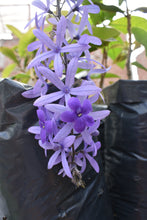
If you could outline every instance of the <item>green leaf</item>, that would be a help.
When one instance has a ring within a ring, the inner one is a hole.
[[[93,0],[92,2],[96,5],[98,5],[99,6],[101,10],[109,11],[113,12],[117,12],[124,13],[119,7],[112,5],[106,5],[101,2],[103,1],[97,0]],[[90,4],[88,0],[84,0],[83,4],[85,4],[83,5],[87,4],[85,5]]]
[[[113,5],[105,5],[101,3],[97,3],[97,5],[101,8],[99,9],[104,10],[108,12],[118,12],[123,13],[125,12],[118,7]],[[92,1],[95,3],[96,5],[96,1]]]
[[[111,44],[110,49],[120,48],[123,48],[125,46],[122,44],[117,43],[112,45]]]
[[[17,29],[17,28],[12,25],[6,24],[8,25],[6,25],[9,30],[11,30],[11,31],[16,37],[21,38],[23,35],[23,33]]]
[[[123,11],[119,8],[113,5],[105,5],[101,2],[103,1],[93,0],[93,3],[99,6],[100,8],[100,12],[97,14],[89,14],[92,22],[94,25],[101,24],[103,21],[108,20],[112,21],[113,17],[117,14],[115,13],[118,12],[123,13]],[[86,0],[84,2],[84,4],[88,4],[90,3]]]
[[[123,2],[125,0],[119,0],[119,7]]]
[[[143,66],[143,65],[138,62],[133,62],[132,65],[134,65],[139,68],[144,70],[147,71],[147,68]]]
[[[0,47],[0,52],[4,55],[6,56],[19,65],[19,61],[18,61],[16,56],[12,49],[5,47]]]
[[[27,46],[34,41],[35,41],[36,37],[34,35],[32,31],[32,29],[31,29],[21,37],[18,45],[18,50],[20,57],[25,57],[27,52]]]
[[[115,28],[119,31],[120,31],[125,34],[127,34],[128,30],[127,32],[127,18],[125,17],[121,18],[120,18],[116,20],[112,21],[110,25]],[[147,31],[147,19],[141,17],[135,16],[131,16],[131,26],[132,28],[137,27],[138,27],[146,31]]]
[[[105,5],[101,3],[97,3],[97,4],[100,8],[100,13],[98,14],[90,14],[90,17],[93,23],[93,24],[97,25],[95,24],[99,24],[106,20],[112,21],[113,17],[115,16],[117,12],[123,13],[123,11],[117,7],[112,5]]]
[[[116,20],[112,21],[110,25],[115,28],[121,32],[125,34],[127,33],[127,21],[126,17],[122,17],[124,18],[120,18]]]
[[[132,31],[137,41],[145,47],[146,53],[146,57],[147,55],[147,31],[144,30],[140,28],[132,28]]]
[[[108,47],[107,52],[108,52],[108,56],[113,60],[117,60],[116,59],[120,53],[123,53],[121,52],[126,50],[124,48],[125,46],[124,41],[120,38],[122,37],[118,37],[116,40],[116,41],[111,42]],[[116,64],[123,69],[125,65],[125,60],[117,63]]]
[[[121,78],[117,75],[112,73],[106,73],[105,76],[105,78]],[[101,78],[101,74],[92,74],[91,77],[91,79],[96,79]]]
[[[115,38],[119,36],[120,32],[119,32],[115,29],[114,28],[100,27],[93,27],[92,29],[93,31],[93,35],[100,38],[102,40],[107,40],[111,38]]]
[[[90,18],[92,22],[92,24],[96,25],[99,24],[100,24],[106,20],[112,21],[113,17],[117,14],[114,12],[109,11],[111,12],[109,12],[101,10],[98,14],[90,14]]]
[[[140,11],[146,13],[147,13],[147,7],[140,7],[138,8],[137,8],[133,11]]]
[[[131,19],[131,24],[132,28],[137,27],[138,29],[138,27],[144,30],[145,31],[147,31],[147,19],[137,16],[132,16]]]
[[[13,63],[9,65],[2,71],[1,75],[2,73],[2,78],[6,78],[9,77],[9,76],[14,69],[15,69],[16,65],[16,63]]]
[[[119,63],[120,62],[125,61],[127,58],[127,54],[126,54],[122,52],[116,57],[116,59],[112,62],[115,64]]]
[[[29,79],[30,79],[30,75],[21,73],[18,74],[12,77],[13,80],[15,80],[19,81],[23,83],[28,83]]]

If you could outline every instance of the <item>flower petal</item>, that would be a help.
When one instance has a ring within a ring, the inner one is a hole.
[[[72,95],[85,96],[91,95],[97,93],[99,90],[99,88],[95,86],[90,85],[88,86],[82,86],[74,88],[71,88],[71,93]]]
[[[87,99],[85,99],[83,103],[82,109],[82,113],[85,114],[87,114],[92,111],[92,106],[89,100]]]
[[[81,52],[85,50],[90,48],[89,47],[88,45],[73,44],[70,45],[68,45],[61,48],[61,52],[73,52],[71,53],[76,52],[80,52],[80,54],[83,53]]]
[[[86,167],[86,160],[84,154],[83,156],[82,159],[83,157],[83,162],[81,172],[82,173],[85,171]]]
[[[42,128],[40,134],[40,138],[41,136],[42,143],[45,143],[46,139],[46,129],[44,128]]]
[[[42,45],[41,41],[34,41],[36,42],[32,42],[32,43],[28,45],[27,49],[29,50],[27,51],[33,51],[37,49]]]
[[[98,6],[94,4],[86,6],[88,9],[88,13],[98,14],[100,11],[100,10],[99,6]]]
[[[100,120],[97,120],[91,127],[90,126],[88,130],[90,134],[91,134],[96,131],[97,131],[97,130],[100,125]]]
[[[58,88],[61,90],[63,89],[64,85],[64,83],[58,78],[56,74],[49,69],[45,67],[41,66],[37,68],[39,69],[38,70],[50,81]]]
[[[81,108],[81,104],[78,98],[74,97],[73,97],[71,98],[70,98],[68,102],[68,106],[75,112],[77,112],[78,109]]]
[[[46,6],[43,2],[39,1],[33,1],[32,4],[33,5],[44,11],[46,10]]]
[[[55,152],[50,158],[48,162],[48,169],[51,169],[56,163],[56,161],[61,151],[59,150]]]
[[[48,142],[42,143],[41,139],[40,141],[39,139],[39,145],[45,150],[51,150],[52,149],[53,151],[53,146]]]
[[[22,93],[23,96],[27,98],[35,98],[40,96],[41,95],[45,95],[47,93],[48,87],[47,83],[42,80],[38,79],[33,89],[28,90]]]
[[[61,53],[56,53],[54,59],[54,68],[56,73],[60,78],[62,76],[63,72],[63,67],[62,60],[60,54]]]
[[[50,51],[46,52],[45,52],[37,56],[29,63],[28,68],[28,69],[36,65],[40,64],[40,62],[45,60],[49,58],[54,56],[56,54],[54,52]]]
[[[65,151],[62,151],[61,155],[62,163],[63,168],[66,174],[69,178],[72,178],[72,175],[67,161]]]
[[[81,34],[83,31],[86,25],[88,18],[88,11],[85,7],[83,15],[81,19],[81,20],[78,31],[78,35],[82,35]]]
[[[93,141],[91,136],[89,132],[85,129],[82,133],[82,135],[84,142],[90,145]]]
[[[60,129],[56,135],[53,140],[55,142],[59,142],[63,140],[66,136],[68,136],[71,131],[72,127],[73,127],[72,124],[73,123],[69,123],[65,125],[64,124],[63,128]]]
[[[43,110],[39,109],[37,111],[37,115],[40,121],[44,122],[45,120],[45,114]]]
[[[66,137],[63,142],[64,148],[64,149],[68,148],[73,144],[75,140],[75,136],[73,135],[69,135],[71,136]]]
[[[40,126],[33,126],[29,128],[28,131],[33,134],[40,134],[41,130]]]
[[[78,139],[77,137],[74,143],[74,146],[75,150],[79,147],[82,142],[83,138],[82,140],[82,137],[79,137]]]
[[[65,106],[57,104],[49,104],[45,105],[45,108],[52,112],[57,113],[62,113],[66,111],[67,109]]]
[[[98,93],[95,94],[89,97],[89,100],[91,103],[95,103],[98,99],[100,94]]]
[[[101,45],[102,43],[102,41],[98,38],[94,36],[89,36],[89,42],[95,45]]]
[[[86,125],[88,126],[92,126],[94,124],[94,120],[91,116],[87,115],[84,116],[84,117]]]
[[[47,134],[52,133],[53,129],[53,124],[51,120],[47,120],[49,121],[45,121],[45,127]]]
[[[60,117],[61,120],[65,122],[73,122],[75,120],[76,116],[74,112],[68,111],[66,111],[62,113]]]
[[[93,117],[94,120],[98,120],[99,118],[99,120],[103,119],[109,115],[110,113],[110,111],[108,110],[101,110],[103,111],[90,112],[89,115]]]
[[[79,133],[83,132],[86,126],[86,124],[84,119],[82,116],[80,119],[80,117],[75,121],[74,126],[75,131],[77,131]]]
[[[36,30],[33,30],[34,35],[43,43],[49,48],[54,49],[55,49],[55,45],[53,41],[52,41],[48,35],[47,35],[42,31],[38,29],[34,29]]]
[[[61,47],[64,40],[64,38],[66,30],[66,20],[64,16],[63,15],[60,19],[60,20],[57,25],[56,38],[56,44],[60,47]]]
[[[35,106],[41,106],[45,105],[49,103],[51,103],[61,98],[62,96],[63,98],[64,93],[61,91],[57,91],[59,92],[55,92],[47,95],[44,95],[37,99],[34,103]]]
[[[78,64],[78,58],[74,57],[70,62],[68,65],[67,70],[66,78],[65,81],[65,85],[69,87],[70,88],[71,88],[74,82],[74,78],[77,70]]]
[[[85,155],[87,159],[96,172],[99,173],[99,167],[95,159],[92,157],[87,153],[85,153]]]

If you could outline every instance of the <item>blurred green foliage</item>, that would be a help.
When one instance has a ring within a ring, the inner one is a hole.
[[[102,41],[102,45],[98,47],[93,47],[93,51],[101,48],[103,55],[103,64],[107,66],[107,60],[109,56],[112,59],[114,64],[116,64],[123,69],[126,65],[129,54],[129,47],[130,47],[129,43],[126,39],[125,35],[128,34],[128,16],[127,11],[123,11],[121,8],[121,5],[123,2],[127,4],[127,0],[118,0],[119,7],[112,5],[104,5],[102,0],[93,0],[93,3],[99,6],[101,10],[99,14],[90,14],[90,22],[92,26],[93,31],[93,35],[99,37]],[[130,34],[133,34],[135,39],[134,42],[132,39],[131,52],[135,50],[143,45],[145,48],[146,54],[147,56],[147,20],[142,17],[132,15],[132,12],[129,11],[130,21]],[[135,65],[139,68],[146,70],[146,68],[141,64],[136,62],[129,65]],[[147,7],[143,7],[141,8],[137,8],[133,11],[140,11],[146,13],[147,11]],[[115,13],[119,13],[123,16],[117,19],[113,17],[117,14]],[[109,74],[101,74],[101,78],[106,77],[109,77]],[[84,4],[89,4],[88,0],[84,0]],[[96,78],[100,78],[100,76],[98,74]],[[88,33],[87,29],[84,33]],[[100,87],[103,87],[103,82]],[[122,34],[124,36],[122,39]]]
[[[25,33],[20,32],[17,28],[11,25],[7,25],[7,26],[14,36],[16,36],[19,40],[17,45],[11,48],[4,47],[0,47],[0,52],[7,57],[13,62],[7,66],[2,72],[2,76],[3,78],[7,78],[8,77],[24,83],[28,83],[29,79],[33,77],[33,73],[32,70],[28,70],[27,68],[28,64],[35,55],[35,53],[33,52],[28,52],[27,47],[28,45],[36,39],[31,29]]]
[[[99,14],[90,14],[89,20],[92,26],[94,36],[99,37],[102,41],[102,45],[100,46],[91,45],[90,51],[94,51],[98,49],[101,49],[103,56],[102,60],[102,64],[107,67],[107,61],[109,56],[113,61],[113,63],[118,65],[119,67],[124,68],[126,64],[129,54],[129,42],[120,36],[128,34],[128,22],[127,13],[121,9],[121,5],[123,2],[127,2],[127,0],[118,0],[119,8],[114,5],[107,5],[103,4],[103,0],[93,0],[93,3],[99,6],[101,10]],[[28,52],[27,47],[30,43],[36,40],[31,28],[27,33],[21,33],[18,29],[11,25],[6,25],[11,31],[19,40],[18,45],[12,48],[0,47],[0,52],[12,60],[12,63],[4,69],[2,73],[2,77],[9,77],[25,83],[28,83],[30,79],[34,77],[34,73],[32,69],[28,71],[27,67],[29,63],[35,56],[35,52]],[[131,50],[135,50],[143,45],[146,51],[147,56],[147,19],[137,16],[132,16],[130,12],[131,22],[131,34],[133,34],[135,39],[132,43],[131,48],[134,48]],[[92,76],[92,78],[101,78],[101,87],[103,87],[104,77],[113,78],[118,76],[112,73],[103,74]],[[147,70],[142,64],[135,62],[131,64],[143,69]],[[134,9],[134,11],[140,11],[146,13],[147,9],[146,7]],[[114,19],[116,13],[122,14],[123,18]],[[52,29],[52,24],[45,28],[49,33]],[[89,4],[89,0],[84,0],[83,4]],[[67,11],[63,11],[63,15],[67,15]],[[89,34],[88,29],[83,32]],[[75,19],[73,17],[72,21]]]

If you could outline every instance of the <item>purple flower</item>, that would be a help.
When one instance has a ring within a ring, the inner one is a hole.
[[[90,1],[89,2],[93,4],[89,5],[84,5],[84,6],[82,5],[83,1],[84,0],[78,0],[75,4],[75,1],[71,1],[74,3],[73,8],[68,0],[67,2],[69,5],[71,9],[72,10],[68,13],[73,15],[75,11],[78,12],[78,13],[75,20],[77,23],[79,20],[79,13],[82,16],[84,16],[84,12],[85,13],[87,18],[85,19],[87,20],[86,23],[88,27],[89,32],[92,34],[92,31],[91,26],[88,20],[88,13],[98,14],[100,10],[99,6],[95,5]]]
[[[42,12],[38,15],[37,16],[39,20],[44,20],[45,22],[46,15],[47,13],[51,13],[52,15],[52,11],[50,9],[51,4],[55,1],[53,0],[46,0],[46,6],[42,1],[38,0],[34,0],[32,3],[32,5],[33,5],[38,8],[42,10],[44,12]],[[32,22],[32,20],[33,22],[35,18],[34,18],[30,20],[25,27],[25,28],[29,26]]]
[[[66,111],[62,113],[60,117],[62,121],[67,122],[69,122],[74,123],[74,127],[75,131],[79,132],[80,133],[85,130],[86,126],[92,126],[94,123],[94,121],[92,117],[88,115],[92,110],[92,106],[89,100],[88,99],[84,100],[83,104],[82,106],[78,98],[73,97],[69,99],[68,104],[68,105],[71,110],[72,111]]]
[[[29,44],[27,48],[29,52],[30,51],[33,51],[38,49],[37,53],[36,54],[37,57],[41,52],[45,52],[46,50],[44,43],[38,40],[36,41],[35,41]],[[40,30],[41,27],[42,31],[44,30],[44,19],[40,19],[40,21],[38,21],[37,14],[35,16],[35,21],[37,29]]]
[[[51,157],[50,158],[48,164],[48,169],[50,169],[55,165],[61,162],[65,173],[69,178],[72,178],[72,176],[68,162],[66,156],[67,158],[67,153],[69,150],[69,149],[73,144],[75,140],[75,136],[73,135],[71,135],[61,140],[60,143],[53,142],[52,144],[55,151]]]
[[[90,53],[88,49],[90,48],[89,43],[91,43],[97,45],[101,45],[101,43],[102,43],[100,39],[94,36],[90,36],[90,35],[85,34],[81,36],[77,43],[79,46],[82,46],[86,48],[87,45],[87,49],[84,50],[85,55],[88,61],[90,58]],[[78,56],[80,57],[82,53],[83,52],[79,52]],[[73,53],[75,57],[77,55]]]
[[[45,142],[48,134],[52,132],[52,125],[51,120],[46,120],[44,111],[40,109],[39,110],[38,108],[37,113],[39,120],[39,124],[41,129],[40,136],[43,144]]]
[[[39,140],[39,145],[44,149],[46,157],[48,151],[52,152],[52,156],[49,158],[48,165],[48,170],[59,163],[62,165],[58,174],[62,174],[67,176],[78,186],[83,186],[81,173],[83,173],[86,167],[86,161],[89,161],[90,165],[94,168],[96,172],[99,172],[99,167],[97,162],[94,158],[97,154],[100,147],[100,142],[95,142],[94,136],[99,134],[98,129],[101,119],[105,118],[110,113],[108,110],[102,111],[92,112],[92,105],[99,97],[101,91],[90,78],[90,73],[102,73],[108,70],[101,64],[102,69],[95,69],[97,68],[95,63],[99,64],[98,62],[94,61],[90,58],[89,45],[91,43],[96,45],[100,45],[101,41],[99,38],[85,34],[81,35],[86,26],[92,35],[92,29],[88,19],[88,13],[99,13],[99,7],[93,4],[92,0],[88,0],[89,5],[82,5],[84,0],[66,0],[70,7],[70,10],[66,17],[62,16],[60,12],[64,5],[65,1],[46,0],[46,5],[40,0],[33,0],[33,5],[43,11],[39,14],[36,14],[29,24],[35,19],[36,24],[36,28],[33,32],[38,40],[32,43],[28,46],[28,50],[31,51],[37,50],[35,58],[29,64],[28,68],[34,67],[37,77],[37,82],[33,89],[30,90],[23,93],[24,96],[29,98],[40,97],[33,103],[40,108],[37,110],[38,122],[39,126],[33,126],[28,129],[31,133],[35,134],[35,138]],[[54,15],[54,18],[50,18],[50,22],[57,28],[53,30],[55,34],[51,39],[44,31],[44,26],[47,13]],[[87,69],[90,72],[86,76],[86,80],[82,80],[79,87],[75,85],[75,81],[77,68]],[[56,87],[58,91],[47,94],[48,88],[48,80]],[[71,19],[75,11],[76,17],[75,21],[78,23],[81,16],[81,23],[72,24]],[[51,3],[54,8],[58,9],[58,13],[54,14],[51,7]],[[71,38],[65,33],[68,29]],[[53,70],[50,69],[52,65],[51,60],[54,66]],[[58,100],[58,104],[53,103]],[[85,56],[81,57],[84,52]],[[72,42],[76,40],[76,44]]]
[[[62,16],[57,26],[56,37],[56,43],[55,43],[43,32],[39,30],[38,29],[33,31],[33,32],[38,39],[42,42],[49,48],[51,49],[50,51],[46,52],[43,53],[34,58],[30,63],[28,67],[29,68],[36,65],[42,61],[43,61],[49,58],[53,58],[54,60],[54,68],[58,76],[62,76],[63,71],[63,67],[62,60],[60,54],[66,52],[77,52],[86,50],[89,47],[86,45],[80,45],[74,44],[65,46],[61,45],[64,43],[64,38],[66,27],[66,20],[64,16]]]
[[[22,93],[23,96],[27,98],[35,98],[39,96],[44,95],[46,94],[48,89],[48,85],[45,80],[45,79],[40,73],[36,67],[35,66],[35,71],[38,78],[39,78],[36,83],[33,89],[28,90]]]
[[[93,146],[88,146],[86,143],[84,146],[84,150],[83,148],[82,153],[80,152],[78,155],[78,157],[81,161],[82,159],[81,172],[82,173],[85,171],[86,167],[86,159],[88,160],[90,164],[98,174],[99,170],[99,167],[97,162],[96,161],[96,160],[89,154],[93,152]],[[97,148],[98,151],[101,145],[100,144],[100,143],[101,142],[96,142],[95,144]]]
[[[48,89],[46,82],[44,82],[39,79],[38,79],[33,89],[23,92],[22,95],[27,98],[35,98],[40,96],[41,95],[45,95],[47,92],[47,87]]]
[[[45,143],[50,133],[51,134],[53,131],[53,125],[51,120],[47,119],[47,118],[44,111],[40,109],[37,110],[37,115],[39,119],[39,126],[33,126],[29,128],[29,132],[37,135],[37,137],[40,136],[42,143]]]
[[[67,104],[67,102],[71,96],[70,95],[86,96],[98,93],[102,90],[100,89],[94,85],[88,85],[90,86],[85,85],[79,86],[81,87],[72,88],[72,87],[74,83],[75,74],[76,72],[78,63],[77,62],[77,58],[73,58],[68,65],[67,70],[67,72],[65,80],[65,84],[59,79],[57,75],[47,68],[43,67],[40,67],[38,68],[40,72],[56,86],[60,91],[45,95],[44,95],[37,99],[34,103],[34,105],[38,106],[42,106],[55,101],[64,97]]]

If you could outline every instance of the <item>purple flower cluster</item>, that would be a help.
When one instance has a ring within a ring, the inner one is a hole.
[[[72,179],[72,182],[79,186],[83,186],[82,175],[86,168],[86,162],[88,161],[95,171],[99,173],[99,168],[98,164],[94,158],[97,154],[100,147],[100,141],[95,142],[93,137],[98,134],[98,128],[101,120],[110,114],[108,110],[93,112],[92,105],[99,98],[101,90],[94,83],[90,78],[90,73],[102,73],[107,71],[104,66],[100,64],[101,68],[97,69],[95,65],[96,61],[94,61],[90,58],[89,43],[100,45],[101,41],[99,38],[92,36],[92,29],[88,20],[88,13],[99,13],[99,7],[95,5],[89,0],[89,5],[82,5],[83,0],[68,0],[65,2],[69,5],[69,10],[66,15],[62,16],[62,11],[65,1],[53,0],[46,0],[46,5],[40,0],[35,0],[32,4],[43,11],[39,14],[36,13],[35,18],[30,21],[35,20],[36,28],[33,32],[38,40],[32,43],[28,47],[29,51],[37,50],[35,58],[30,63],[28,68],[34,68],[38,79],[34,88],[23,93],[23,96],[27,98],[37,98],[34,104],[38,108],[37,113],[39,122],[37,126],[33,126],[29,128],[29,132],[33,133],[47,156],[48,151],[53,152],[48,162],[48,170],[59,163],[63,166],[59,171],[59,173]],[[75,86],[75,76],[78,68],[87,69],[87,77],[77,86]],[[49,27],[53,27],[51,33],[45,33],[45,23],[47,20]],[[50,82],[57,88],[56,92],[50,93],[49,82]],[[90,35],[86,34],[82,34],[86,27],[89,29]],[[76,182],[77,176],[80,178]],[[47,18],[48,14],[50,18]]]

